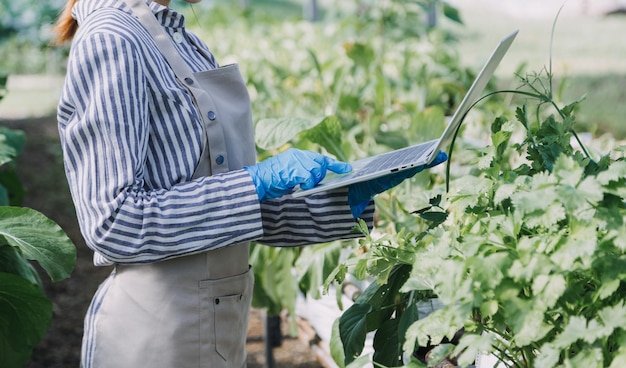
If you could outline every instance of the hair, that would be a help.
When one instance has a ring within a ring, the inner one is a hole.
[[[57,45],[61,45],[72,40],[78,28],[78,24],[76,20],[72,17],[72,9],[78,0],[67,0],[65,7],[63,11],[57,20],[53,30],[55,37],[52,42]]]

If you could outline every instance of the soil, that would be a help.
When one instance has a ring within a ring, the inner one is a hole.
[[[52,219],[62,227],[77,247],[77,259],[75,268],[70,278],[53,284],[42,272],[44,287],[48,297],[53,303],[53,317],[46,335],[35,349],[30,363],[26,368],[77,368],[79,364],[80,350],[83,327],[83,318],[93,294],[100,283],[110,272],[110,268],[94,267],[92,263],[92,252],[87,248],[82,239],[64,175],[61,152],[55,116],[17,120],[0,120],[0,125],[22,130],[26,133],[27,141],[26,146],[19,159],[17,167],[19,177],[26,192],[23,206],[35,209]],[[252,309],[248,333],[248,368],[272,367],[296,367],[309,368],[322,367],[309,347],[307,342],[287,335],[287,321],[281,323],[283,337],[281,345],[270,350],[273,364],[266,362],[265,325],[265,314],[262,310]]]

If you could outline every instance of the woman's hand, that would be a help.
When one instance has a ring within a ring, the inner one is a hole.
[[[300,185],[302,189],[308,189],[312,188],[322,180],[326,175],[327,170],[340,174],[349,173],[352,169],[351,165],[314,152],[295,149],[291,149],[267,159],[255,165],[243,167],[251,176],[256,187],[257,193],[260,201],[279,197],[292,191],[295,186]]]

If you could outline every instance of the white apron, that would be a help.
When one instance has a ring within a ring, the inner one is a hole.
[[[249,244],[245,243],[146,265],[117,265],[108,279],[100,287],[101,304],[95,317],[95,327],[90,331],[85,331],[81,365],[86,368],[199,368],[246,367],[246,337],[254,279],[248,261]],[[193,177],[207,176],[242,168],[255,163],[256,158],[249,96],[237,66],[233,65],[199,73],[192,73],[174,47],[171,40],[143,0],[124,0],[153,37],[178,78],[193,96],[202,117],[205,139],[202,156]],[[86,350],[86,338],[91,342]]]

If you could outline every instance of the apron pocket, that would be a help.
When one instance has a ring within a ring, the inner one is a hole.
[[[199,282],[200,302],[201,367],[242,367],[246,358],[246,343],[250,305],[252,296],[253,280],[252,270],[235,276],[218,279],[203,280]]]

